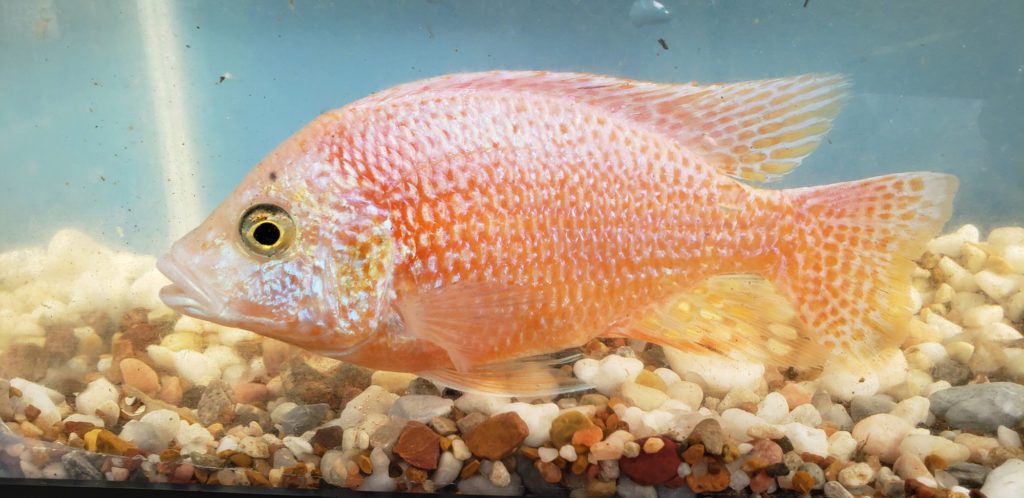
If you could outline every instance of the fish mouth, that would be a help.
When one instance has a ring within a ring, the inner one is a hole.
[[[211,321],[221,315],[222,310],[198,284],[198,279],[174,259],[173,254],[167,254],[158,260],[157,269],[171,280],[172,284],[161,288],[159,294],[160,299],[169,307],[177,312],[197,318]]]

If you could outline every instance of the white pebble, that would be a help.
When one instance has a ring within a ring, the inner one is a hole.
[[[883,462],[890,463],[894,461],[899,454],[899,445],[905,435],[913,429],[912,425],[902,418],[889,414],[876,414],[865,418],[855,425],[851,434],[866,454],[878,456]]]
[[[597,390],[605,395],[612,395],[623,383],[635,380],[643,368],[643,363],[637,358],[626,358],[622,356],[613,354],[605,357],[600,360],[588,359],[583,359],[576,362],[573,368],[575,376],[584,382],[594,385]]]
[[[907,421],[910,425],[915,426],[926,422],[930,414],[929,410],[930,406],[930,402],[928,398],[921,396],[913,396],[899,402],[896,406],[890,413]]]
[[[397,489],[397,480],[389,475],[388,471],[390,460],[384,451],[379,447],[373,449],[370,456],[373,470],[371,475],[365,478],[363,482],[357,490],[361,491],[391,492]]]
[[[787,415],[789,410],[787,401],[783,395],[777,392],[771,392],[766,395],[758,404],[757,416],[769,423],[776,424],[782,422]]]
[[[817,381],[818,386],[840,401],[849,401],[856,396],[869,396],[878,392],[880,385],[878,374],[861,365],[856,365],[851,362],[838,360],[827,362]]]
[[[341,426],[346,429],[358,425],[372,415],[386,415],[399,396],[390,392],[379,386],[371,385],[349,402],[342,411],[338,419]]]
[[[558,455],[568,462],[575,462],[578,457],[574,447],[570,444],[566,444],[561,447],[558,451]]]
[[[179,414],[173,411],[165,409],[159,409],[145,414],[140,420],[149,424],[155,428],[161,436],[169,443],[177,432],[180,426],[180,418]]]
[[[1007,427],[1000,425],[997,429],[997,438],[1001,446],[1009,448],[1020,448],[1023,446],[1021,437],[1019,433]]]
[[[748,433],[751,427],[759,425],[765,424],[765,420],[744,410],[736,408],[730,408],[723,412],[719,421],[723,431],[738,442],[743,443],[751,441],[752,437]]]
[[[543,462],[547,463],[552,461],[556,459],[559,455],[559,450],[554,448],[546,447],[538,447],[538,453],[539,459]]]
[[[630,405],[635,406],[645,411],[653,410],[657,408],[668,399],[668,395],[660,390],[631,381],[627,381],[621,385],[621,395],[623,400]]]
[[[499,487],[507,487],[511,482],[511,476],[504,464],[500,461],[495,461],[492,466],[491,471],[488,476],[488,477],[492,484]]]
[[[874,471],[872,467],[866,463],[860,462],[845,468],[839,472],[838,479],[843,486],[849,488],[853,488],[866,485],[874,479]]]
[[[1001,252],[1000,256],[1018,273],[1024,273],[1024,244],[1018,244],[1016,245],[1008,246]]]
[[[1004,311],[1002,307],[997,305],[981,305],[970,308],[963,312],[962,321],[964,326],[976,328],[980,328],[992,323],[1001,321],[1004,317]]]
[[[928,456],[934,454],[943,458],[947,463],[952,464],[966,462],[970,454],[970,450],[965,446],[946,439],[939,436],[934,436],[926,434],[910,434],[899,444],[899,450],[901,454],[912,453],[922,460]]]
[[[857,442],[848,431],[836,431],[828,439],[828,451],[830,455],[841,461],[849,461],[853,456],[857,447]]]
[[[1024,460],[1018,459],[1009,459],[1001,465],[990,472],[987,476],[981,491],[987,498],[1020,498],[1020,490],[1024,489]]]
[[[309,455],[313,454],[314,450],[310,443],[303,438],[294,436],[286,436],[281,440],[285,447],[289,449],[296,458],[301,459]]]
[[[738,387],[754,390],[762,379],[765,371],[764,365],[745,361],[739,361],[726,358],[716,354],[701,354],[689,352],[685,352],[667,346],[664,350],[668,362],[674,371],[686,380],[699,379],[703,384],[707,394],[720,397]]]
[[[676,383],[682,381],[680,377],[677,373],[670,369],[661,367],[654,370],[654,373],[660,377],[666,386],[670,386]]]
[[[176,432],[175,440],[181,448],[181,453],[186,454],[194,452],[202,453],[206,453],[208,444],[214,441],[213,437],[207,429],[198,423],[190,424],[182,421],[178,431]]]
[[[962,292],[973,292],[979,290],[973,274],[948,257],[944,256],[940,260],[938,264],[939,268],[945,276],[947,283],[956,290]]]
[[[824,430],[812,427],[808,427],[798,423],[791,423],[783,425],[785,434],[791,443],[795,451],[799,453],[810,453],[824,457],[828,456],[828,442],[826,434]]]
[[[1006,317],[1011,321],[1018,322],[1024,319],[1024,291],[1021,291],[1012,296],[1006,303]]]
[[[464,461],[469,459],[472,455],[465,442],[461,439],[454,439],[452,442],[452,452],[455,458],[460,461]]]
[[[960,257],[964,243],[969,242],[977,243],[979,240],[979,232],[976,226],[970,225],[964,225],[954,232],[936,237],[928,242],[926,247],[929,252],[942,255],[954,257]]]
[[[462,468],[462,462],[454,456],[452,452],[446,451],[441,454],[437,469],[433,475],[432,479],[437,487],[443,487],[454,482]]]
[[[119,392],[117,388],[104,377],[100,377],[89,383],[87,387],[75,398],[75,405],[78,412],[88,415],[94,415],[104,402],[112,401],[116,404],[119,398]]]
[[[22,396],[13,398],[14,409],[17,413],[24,414],[26,408],[30,405],[40,410],[37,420],[40,426],[51,426],[61,420],[61,415],[57,405],[64,402],[64,396],[57,391],[21,378],[15,378],[10,380],[10,385],[22,391]],[[98,401],[104,399],[102,393],[96,392],[94,399]],[[95,415],[95,410],[91,412],[80,412],[86,415]],[[115,388],[114,400],[117,400]],[[113,387],[108,381],[106,385]]]
[[[464,413],[479,412],[489,416],[497,413],[510,403],[507,397],[496,396],[478,393],[466,393],[455,401],[455,406]]]
[[[699,409],[702,403],[704,396],[702,388],[697,383],[686,381],[679,381],[668,386],[668,395],[673,399],[686,404],[691,410],[695,410]]]
[[[212,380],[219,379],[221,375],[221,371],[215,361],[203,354],[187,349],[174,352],[173,357],[174,366],[179,376],[185,379],[193,385],[205,386]]]
[[[1002,342],[1007,342],[1019,340],[1024,337],[1020,332],[1008,324],[1001,322],[995,322],[989,324],[982,329],[982,336],[991,341]]]
[[[807,403],[796,407],[785,417],[782,423],[784,424],[791,423],[798,423],[807,426],[816,427],[822,423],[822,417],[812,404]]]
[[[982,291],[994,300],[999,301],[1007,297],[1020,289],[1020,281],[1013,276],[1000,275],[988,270],[984,270],[975,274],[975,280]]]
[[[963,327],[950,321],[936,313],[929,313],[926,319],[926,323],[936,329],[942,337],[944,339],[948,339],[957,335],[963,332]]]

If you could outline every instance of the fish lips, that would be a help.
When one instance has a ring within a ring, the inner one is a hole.
[[[197,280],[190,272],[175,261],[172,254],[168,254],[159,259],[157,263],[157,269],[173,283],[160,289],[159,297],[167,306],[180,313],[202,319],[211,321],[221,314],[223,306],[216,304],[198,284]]]

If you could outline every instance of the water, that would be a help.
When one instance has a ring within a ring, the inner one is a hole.
[[[846,74],[855,85],[824,143],[777,187],[816,185],[901,171],[926,170],[956,174],[961,181],[949,232],[968,222],[979,228],[982,243],[990,228],[1024,223],[1024,41],[1017,32],[1024,23],[1024,3],[1004,1],[827,2],[820,0],[776,2],[488,2],[404,1],[344,3],[303,1],[207,2],[40,1],[0,2],[0,210],[6,216],[0,252],[51,245],[50,251],[7,253],[0,283],[0,351],[20,342],[43,345],[64,318],[77,317],[72,327],[93,326],[99,343],[88,332],[75,331],[78,350],[61,355],[53,338],[39,361],[51,367],[32,379],[72,395],[85,385],[67,380],[69,371],[91,381],[126,311],[137,306],[160,308],[152,292],[162,283],[151,259],[215,207],[263,156],[316,115],[395,84],[446,73],[500,69],[539,69],[588,72],[662,82],[751,80],[813,72]],[[918,281],[925,309],[937,305],[955,326],[964,325],[968,309],[989,304],[1004,310],[997,333],[978,323],[919,341],[940,344],[972,375],[1019,382],[1010,365],[1020,348],[1012,332],[1021,330],[1016,290],[995,297],[986,289],[962,288],[949,301],[937,302],[938,281]],[[198,349],[220,342],[236,353],[260,342],[244,333],[188,322],[173,326],[174,315],[155,313],[148,321],[159,336],[182,332],[175,340],[201,340]],[[249,355],[217,365],[218,377],[239,383],[269,382],[275,375],[260,374]],[[985,255],[952,250],[951,258],[972,273],[991,270],[995,255],[1013,263],[1015,255],[984,245]],[[175,370],[173,357],[147,358],[160,373],[160,394]],[[277,385],[256,405],[272,409],[282,391],[304,403],[317,402]],[[932,366],[908,349],[903,354],[913,370],[933,374]],[[926,393],[891,386],[897,401]],[[338,382],[337,364],[325,364],[317,372]],[[350,394],[333,393],[328,401],[334,411]],[[90,310],[105,312],[113,325],[97,323]],[[978,335],[1002,334],[1003,342],[979,342]],[[50,242],[65,227],[85,234],[99,245],[67,231]],[[962,240],[978,240],[968,228]],[[10,454],[0,467],[12,466]]]

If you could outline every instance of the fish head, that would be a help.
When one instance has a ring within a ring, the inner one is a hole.
[[[204,222],[173,244],[169,252],[158,261],[158,269],[173,282],[159,292],[164,304],[183,314],[228,326],[245,329],[325,354],[342,353],[368,340],[380,329],[387,311],[394,251],[390,224],[385,213],[357,193],[351,182],[340,179],[338,163],[315,151],[288,152],[287,143],[264,160]]]

